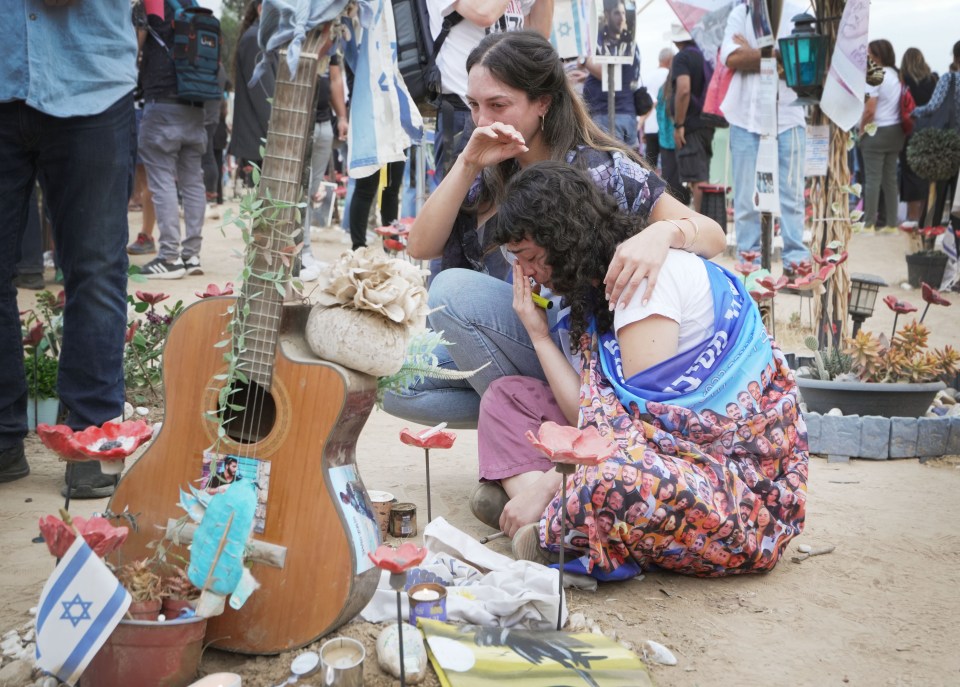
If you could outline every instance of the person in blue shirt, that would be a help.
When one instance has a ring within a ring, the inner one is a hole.
[[[0,71],[5,75],[0,81],[0,482],[14,481],[30,473],[22,443],[27,430],[27,395],[16,291],[12,281],[23,235],[31,191],[38,177],[51,214],[57,261],[63,271],[66,300],[63,325],[63,344],[59,359],[58,390],[67,425],[78,430],[121,416],[124,403],[123,349],[126,326],[128,204],[136,148],[133,91],[136,84],[137,41],[130,19],[129,0],[44,0],[9,2],[0,16]],[[97,461],[70,466],[67,477],[74,498],[99,498],[112,493],[116,477],[101,475]]]

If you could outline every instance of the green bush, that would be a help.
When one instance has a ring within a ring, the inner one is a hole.
[[[951,129],[937,129],[931,128],[918,131],[911,136],[906,152],[907,162],[912,170],[923,179],[933,182],[951,179],[956,176],[960,167],[960,134]]]
[[[27,382],[28,395],[37,399],[58,398],[57,388],[58,360],[48,355],[40,354],[29,354],[24,357],[24,366]]]

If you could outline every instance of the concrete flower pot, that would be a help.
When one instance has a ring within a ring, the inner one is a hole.
[[[893,417],[923,417],[938,392],[946,387],[942,381],[923,383],[879,383],[827,381],[797,376],[796,380],[803,400],[809,410],[824,414],[837,407],[846,415]]]

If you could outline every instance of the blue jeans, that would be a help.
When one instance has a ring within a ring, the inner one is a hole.
[[[615,131],[610,135],[622,141],[628,146],[634,149],[638,147],[637,121],[636,115],[624,114],[615,114]],[[609,115],[605,112],[601,114],[593,114],[592,118],[597,125],[605,132],[610,133],[609,128]]]
[[[525,329],[513,310],[513,286],[488,275],[464,269],[448,269],[438,274],[432,282],[429,293],[430,309],[442,308],[428,315],[428,327],[443,334],[444,339],[453,345],[435,351],[441,366],[448,369],[474,370],[486,364],[490,364],[466,380],[441,380],[429,378],[403,394],[386,393],[383,408],[392,415],[425,425],[433,425],[445,420],[451,428],[476,428],[481,396],[493,381],[508,374],[534,377],[545,381],[545,376]]]
[[[51,216],[57,260],[63,271],[66,302],[58,384],[60,399],[68,411],[66,423],[76,430],[100,424],[122,414],[124,401],[123,353],[126,318],[127,255],[125,249],[128,238],[127,203],[132,188],[131,159],[135,139],[133,99],[128,94],[97,116],[57,118],[39,112],[20,101],[0,103],[0,315],[0,448],[9,447],[25,435],[27,395],[16,291],[12,284],[18,247],[24,233],[30,196],[38,173]]]
[[[778,135],[780,215],[781,235],[783,239],[782,262],[785,267],[809,258],[809,251],[803,244],[804,208],[803,192],[804,187],[805,132],[803,127],[794,127]],[[753,198],[755,187],[756,164],[760,135],[731,124],[729,138],[733,170],[735,229],[739,251],[760,250],[761,242],[760,212],[754,208]]]

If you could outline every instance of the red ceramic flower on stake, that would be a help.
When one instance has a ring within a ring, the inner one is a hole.
[[[761,253],[758,251],[748,250],[746,251],[741,251],[740,254],[742,260],[748,263],[752,263],[761,257]]]
[[[398,639],[400,663],[400,681],[401,687],[405,687],[405,676],[403,654],[403,629],[401,591],[405,588],[407,570],[421,563],[427,554],[426,548],[418,547],[411,542],[406,542],[396,549],[386,544],[380,545],[374,553],[367,554],[378,568],[390,572],[390,585],[396,592],[396,599],[398,623]]]
[[[138,290],[136,293],[136,297],[141,301],[149,305],[154,306],[163,301],[169,298],[169,294],[144,292]]]
[[[222,289],[214,284],[208,284],[206,288],[203,292],[197,291],[196,290],[195,295],[202,299],[207,298],[231,295],[234,293],[233,288],[233,282],[227,282]]]
[[[448,423],[444,422],[430,428],[419,432],[415,434],[405,427],[400,434],[401,442],[407,445],[416,446],[425,450],[426,483],[428,512],[427,522],[432,521],[432,505],[430,485],[429,452],[431,448],[444,449],[451,448],[456,438],[456,434],[443,430]]]
[[[58,559],[62,558],[75,540],[78,533],[98,556],[103,558],[119,548],[125,541],[129,533],[128,527],[113,527],[106,518],[100,517],[85,518],[78,516],[72,518],[72,526],[59,517],[52,515],[47,515],[39,519],[40,530],[51,554]]]
[[[924,282],[921,282],[922,294],[923,299],[926,303],[926,305],[920,319],[921,324],[923,322],[926,314],[929,309],[930,305],[935,305],[950,306],[952,302],[942,297],[939,291],[928,284]]]
[[[891,337],[895,336],[896,330],[897,320],[900,314],[904,314],[917,311],[917,308],[908,302],[897,299],[893,294],[884,297],[884,302],[895,314],[894,322]]]
[[[735,265],[735,269],[738,273],[742,274],[745,280],[748,275],[760,269],[760,266],[752,262],[742,262]]]
[[[107,474],[117,474],[122,471],[124,459],[140,446],[151,438],[153,431],[151,426],[140,420],[134,421],[108,422],[100,427],[92,426],[82,431],[76,432],[64,425],[51,426],[42,423],[37,426],[37,432],[43,444],[68,461],[101,460],[101,470]]]
[[[618,452],[618,447],[600,435],[595,426],[589,426],[583,430],[549,421],[541,425],[538,436],[529,431],[525,434],[529,441],[555,463],[590,466],[599,464]]]
[[[787,276],[782,276],[775,280],[772,276],[768,276],[756,280],[757,284],[771,291],[776,292],[787,286],[789,280]]]

